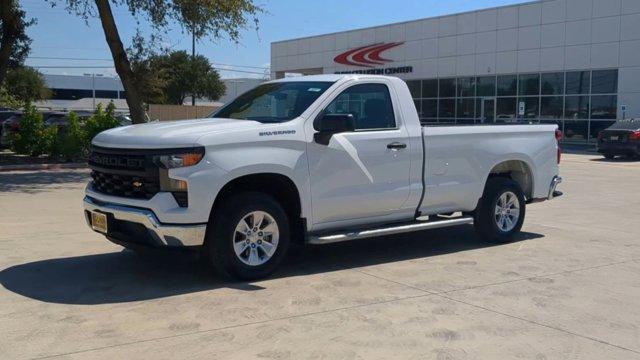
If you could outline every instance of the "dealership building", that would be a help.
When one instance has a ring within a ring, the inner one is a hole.
[[[640,0],[544,0],[520,4],[316,36],[271,43],[271,69],[273,79],[293,74],[356,73],[393,75],[404,79],[410,87],[421,121],[426,125],[496,123],[557,123],[564,132],[566,142],[593,143],[599,131],[607,127],[617,119],[640,117]]]

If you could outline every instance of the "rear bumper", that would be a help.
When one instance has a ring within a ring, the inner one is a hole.
[[[547,200],[551,200],[556,197],[562,196],[564,194],[563,193],[557,190],[557,186],[564,180],[561,177],[556,175],[552,180],[549,189]]]
[[[105,236],[110,240],[123,246],[138,247],[173,248],[197,247],[203,245],[206,229],[206,224],[162,224],[151,210],[100,201],[89,196],[84,197],[85,220],[91,228],[91,212],[100,212],[107,215],[108,223],[108,230]]]
[[[602,154],[607,153],[618,155],[625,155],[629,154],[631,155],[640,154],[640,144],[633,142],[622,142],[618,143],[604,142],[599,142],[597,147],[597,151]]]

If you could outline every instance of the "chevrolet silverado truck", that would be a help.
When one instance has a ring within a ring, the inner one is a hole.
[[[556,125],[422,126],[407,85],[399,78],[368,75],[318,75],[269,81],[243,94],[206,119],[141,124],[107,130],[94,137],[89,161],[92,179],[87,186],[84,205],[87,224],[113,242],[137,251],[149,247],[199,249],[204,259],[223,274],[238,279],[255,279],[267,276],[280,264],[292,243],[323,244],[472,223],[480,237],[493,242],[508,242],[523,226],[526,204],[551,199],[562,194],[555,188],[561,181],[559,174],[560,151]]]

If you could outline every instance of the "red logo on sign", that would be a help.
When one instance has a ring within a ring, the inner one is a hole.
[[[372,67],[376,65],[382,65],[388,62],[394,62],[392,60],[381,57],[381,53],[385,51],[403,44],[405,42],[396,42],[392,43],[378,43],[353,49],[340,54],[334,58],[334,62],[345,65],[359,66],[364,67]]]

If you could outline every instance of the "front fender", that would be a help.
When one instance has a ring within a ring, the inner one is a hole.
[[[218,167],[226,170],[221,178],[216,180],[215,195],[229,182],[242,176],[267,173],[283,175],[291,180],[295,185],[300,196],[301,210],[301,216],[310,220],[311,210],[311,204],[309,186],[308,166],[305,142],[288,141],[275,143],[261,142],[230,147],[207,149],[207,157]]]

